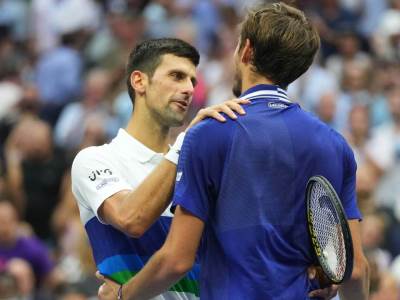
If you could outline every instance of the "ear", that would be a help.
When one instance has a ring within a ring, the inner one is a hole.
[[[250,40],[248,39],[246,39],[242,48],[240,58],[242,63],[247,64],[251,63],[253,56],[253,49],[250,43]]]
[[[136,70],[132,72],[130,76],[130,83],[135,92],[142,96],[145,92],[148,82],[148,78],[146,74],[137,70]]]

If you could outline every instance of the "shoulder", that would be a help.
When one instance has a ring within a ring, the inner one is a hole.
[[[75,157],[72,164],[72,169],[75,169],[81,166],[89,164],[92,162],[94,162],[108,159],[107,158],[107,152],[105,146],[107,145],[102,145],[104,146],[93,146],[85,148],[78,152],[78,153]]]
[[[76,156],[73,161],[71,169],[71,176],[73,188],[83,177],[85,178],[90,175],[94,171],[100,168],[106,168],[110,165],[112,160],[112,156],[107,149],[107,144],[102,146],[92,146],[81,150]]]
[[[197,124],[188,131],[187,135],[186,135],[188,139],[194,139],[199,142],[206,141],[211,141],[226,142],[235,130],[237,126],[237,121],[232,120],[226,117],[226,122],[221,122],[211,118],[206,119]]]
[[[182,160],[186,160],[189,156],[191,161],[195,157],[202,159],[219,156],[227,151],[232,143],[232,137],[235,130],[235,121],[229,120],[225,122],[220,122],[213,119],[207,119],[192,127],[187,133],[182,148]]]

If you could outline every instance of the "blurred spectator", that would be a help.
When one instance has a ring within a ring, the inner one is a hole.
[[[4,118],[18,103],[21,99],[22,95],[22,90],[19,76],[20,58],[17,56],[15,42],[12,40],[11,35],[10,28],[7,26],[0,25],[0,97],[1,101],[0,112],[0,120]]]
[[[400,86],[393,86],[387,93],[391,115],[391,122],[378,127],[373,131],[371,141],[368,143],[367,150],[369,156],[377,168],[380,174],[382,174],[390,169],[399,162],[400,154],[400,90]]]
[[[321,96],[316,108],[316,113],[321,120],[333,128],[336,128],[335,119],[337,107],[336,106],[337,102],[337,98],[336,94],[332,93],[326,93]]]
[[[391,8],[385,12],[382,16],[380,23],[374,35],[374,50],[378,57],[382,59],[391,61],[395,61],[400,59],[400,0],[389,0]]]
[[[125,90],[124,80],[125,72],[125,61],[134,45],[140,40],[144,33],[142,32],[145,30],[143,16],[134,11],[126,9],[125,1],[115,1],[122,3],[122,6],[117,5],[110,10],[105,17],[106,22],[99,30],[94,33],[85,49],[85,56],[89,66],[94,66],[106,69],[111,73],[111,86],[119,93],[121,89]]]
[[[29,263],[25,260],[18,258],[13,258],[8,261],[6,265],[6,271],[10,273],[17,281],[17,288],[16,288],[18,295],[21,299],[33,299],[37,298],[35,294],[35,276],[33,272],[32,268]]]
[[[104,136],[110,137],[114,135],[118,129],[117,121],[111,116],[110,109],[105,101],[110,88],[111,81],[110,76],[105,70],[95,69],[88,72],[85,82],[83,96],[81,101],[69,104],[64,108],[54,129],[54,136],[57,146],[62,147],[68,150],[76,150],[83,140],[84,134],[90,122],[97,122]]]
[[[398,300],[400,297],[400,290],[399,285],[391,274],[387,272],[382,272],[380,275],[377,291],[370,294],[370,300]]]
[[[3,270],[1,271],[0,272],[0,299],[3,299],[18,300],[19,295],[18,294],[18,283],[16,278],[8,272],[4,270]]]
[[[356,64],[364,66],[368,68],[371,63],[370,57],[360,49],[360,41],[358,37],[355,33],[350,31],[346,31],[339,34],[336,40],[336,45],[338,53],[333,55],[329,57],[326,62],[326,68],[335,75],[339,82],[342,80],[343,71],[346,64]]]
[[[315,62],[314,63],[307,72],[289,86],[288,91],[290,98],[295,99],[300,103],[303,109],[310,111],[315,111],[318,105],[319,99],[326,93],[339,93],[339,84],[337,79],[332,73],[328,71],[319,64]]]
[[[351,146],[353,150],[354,154],[358,167],[359,167],[366,162],[366,145],[368,140],[370,136],[370,128],[369,113],[368,106],[360,104],[355,104],[351,109],[349,115],[349,126],[348,130],[345,134],[346,139]]]
[[[373,169],[369,163],[365,163],[358,166],[356,178],[356,190],[358,203],[360,210],[363,215],[367,214],[371,214],[375,212],[377,204],[374,198],[374,194],[378,179],[377,178],[373,170]]]
[[[371,125],[374,127],[381,125],[384,123],[390,122],[391,116],[387,99],[386,92],[394,83],[393,82],[392,76],[396,77],[396,71],[392,71],[393,67],[389,64],[384,62],[379,62],[375,61],[372,67],[374,71],[371,74],[371,78],[369,87],[369,91],[371,95],[370,111],[371,115]]]
[[[31,6],[31,16],[35,46],[35,51],[40,54],[49,51],[58,45],[60,37],[63,33],[72,31],[76,29],[95,30],[99,25],[101,14],[100,8],[94,0],[65,0],[61,1],[55,0],[33,0]]]
[[[368,65],[352,62],[344,65],[341,86],[342,91],[338,94],[336,117],[336,129],[343,133],[348,129],[349,114],[353,106],[357,104],[370,105],[371,99],[368,89],[370,70]]]
[[[362,37],[368,43],[373,33],[376,29],[378,25],[382,18],[382,16],[386,10],[388,5],[386,0],[382,1],[370,0],[362,0],[361,9],[361,14],[357,28]]]
[[[322,0],[317,2],[315,6],[317,8],[316,13],[313,17],[316,26],[319,31],[321,38],[321,47],[322,57],[325,58],[335,53],[336,51],[335,43],[338,33],[349,30],[356,27],[358,16],[351,11],[342,6],[339,0]]]
[[[124,90],[119,94],[118,94],[113,103],[113,111],[115,115],[118,125],[119,128],[124,128],[127,124],[130,117],[132,113],[133,107],[131,100],[130,100],[128,92]]]
[[[5,149],[6,171],[6,176],[9,190],[18,208],[20,214],[33,228],[35,232],[39,237],[48,241],[52,241],[52,235],[50,227],[50,218],[53,211],[59,200],[59,194],[62,184],[67,164],[64,153],[53,146],[51,127],[44,122],[34,118],[28,118],[19,122],[10,134],[7,140]]]
[[[53,49],[47,51],[40,55],[36,68],[36,80],[42,105],[41,116],[53,126],[56,122],[61,111],[65,105],[79,97],[81,92],[81,79],[83,68],[83,61],[81,51],[87,38],[86,33],[80,24],[69,24],[70,19],[61,18],[58,22],[67,22],[59,25],[61,44]]]
[[[36,238],[32,236],[25,236],[20,233],[22,225],[19,221],[16,210],[10,202],[3,200],[0,203],[0,261],[18,280],[19,291],[28,293],[32,291],[32,286],[40,287],[44,285],[50,285],[54,284],[52,276],[53,263],[50,259],[49,252],[44,244]],[[24,262],[29,263],[29,266],[24,265]],[[13,258],[18,258],[22,260],[13,260]],[[32,270],[34,277],[30,273]]]
[[[361,237],[363,248],[365,252],[368,257],[373,259],[376,263],[378,270],[387,270],[389,266],[391,259],[390,253],[382,248],[384,240],[386,228],[385,220],[382,214],[374,213],[364,216],[363,221],[361,224]]]

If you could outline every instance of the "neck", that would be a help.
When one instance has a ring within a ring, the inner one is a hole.
[[[244,72],[243,76],[242,85],[242,93],[254,86],[256,85],[263,84],[273,85],[276,83],[274,83],[270,80],[267,78],[263,76],[261,76],[250,71],[251,72]]]
[[[151,115],[140,112],[138,107],[135,108],[126,128],[125,129],[127,132],[129,134],[147,147],[152,150],[159,153],[165,153],[168,149],[168,140],[169,128],[161,125],[156,121],[149,116]]]

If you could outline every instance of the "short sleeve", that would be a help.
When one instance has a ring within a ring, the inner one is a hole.
[[[344,178],[342,191],[340,197],[342,201],[343,207],[348,219],[361,219],[361,214],[357,205],[356,188],[356,173],[357,167],[353,152],[349,146],[345,142],[344,149],[344,158],[345,162],[344,171]]]
[[[227,136],[223,134],[223,124],[217,124],[217,121],[211,120],[207,120],[194,127],[187,133],[182,147],[177,170],[177,175],[172,207],[179,205],[203,221],[207,222],[216,200],[218,194],[224,167],[228,144],[227,140]]]
[[[72,165],[71,175],[72,183],[72,191],[79,204],[93,211],[96,217],[102,222],[98,215],[98,209],[105,200],[116,193],[123,190],[131,189],[131,187],[123,178],[111,161],[107,159],[104,154],[99,155],[99,154],[94,147],[83,149],[76,157]]]

